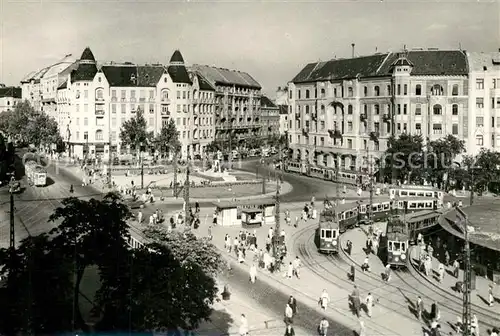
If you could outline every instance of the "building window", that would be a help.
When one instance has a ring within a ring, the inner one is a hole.
[[[310,108],[307,104],[305,107],[305,113],[308,114],[310,113]]]
[[[442,96],[444,92],[444,90],[442,86],[438,84],[435,84],[431,89],[431,95],[436,96]]]
[[[458,124],[452,124],[452,134],[454,135],[458,135]]]
[[[387,95],[389,95],[389,97],[392,93],[391,92],[391,85],[387,85],[386,91],[387,89]]]
[[[96,98],[100,100],[104,99],[103,98],[103,91],[102,89],[98,89],[96,92]]]
[[[116,118],[112,118],[112,127],[116,127],[117,125],[117,119]]]
[[[154,126],[154,118],[149,118],[149,126]]]
[[[379,115],[380,113],[380,106],[379,104],[375,104],[374,107],[374,109],[375,115]]]
[[[415,126],[416,134],[421,134],[421,125],[420,123],[416,123]]]
[[[479,146],[483,146],[484,141],[483,140],[483,136],[481,135],[477,135],[476,138],[476,145]]]
[[[353,88],[352,87],[348,87],[348,97],[353,97]]]
[[[364,95],[365,97],[368,96],[368,87],[366,86],[364,86],[363,91],[364,91]]]
[[[88,104],[84,104],[84,113],[88,113]]]
[[[104,126],[104,118],[101,117],[97,117],[96,120],[96,126]]]
[[[149,104],[149,112],[150,114],[154,114],[155,110],[154,108],[154,104]]]
[[[325,107],[326,106],[322,105],[320,107],[320,112],[321,114],[325,114]]]
[[[111,106],[112,110],[112,113],[116,114],[117,110],[117,105],[116,104],[112,104]]]
[[[401,95],[401,86],[399,83],[397,86],[397,95]]]
[[[483,90],[484,88],[484,79],[476,79],[476,89],[479,90]]]
[[[422,92],[422,88],[420,84],[417,84],[415,90],[415,95],[417,96],[421,96]]]
[[[181,97],[181,91],[177,90],[177,99],[180,99]]]
[[[88,141],[89,140],[88,137],[88,133],[86,130],[83,135],[83,139]]]
[[[352,132],[353,128],[353,124],[350,120],[347,124],[347,130],[348,132]]]
[[[433,106],[433,114],[436,115],[441,115],[442,113],[442,109],[441,105],[437,104]]]
[[[415,115],[421,115],[421,104],[416,104],[415,109]]]
[[[84,126],[88,126],[88,119],[86,116],[84,119]]]
[[[404,95],[408,95],[408,85],[406,84],[404,84]]]
[[[454,86],[453,84],[452,91],[452,95],[454,96],[458,96],[458,90],[459,88],[457,84],[455,84]]]
[[[380,96],[380,88],[379,86],[375,86],[374,88],[374,92],[375,96]]]
[[[367,117],[368,111],[368,107],[365,103],[363,106],[363,110],[365,117]]]
[[[124,114],[126,113],[126,105],[125,104],[121,104],[121,113]]]
[[[458,115],[458,106],[457,104],[453,104],[452,107],[452,115]]]
[[[348,139],[347,142],[348,149],[352,149],[353,146],[352,139]]]
[[[310,92],[311,91],[307,90],[305,92],[305,97],[306,99],[310,98]]]
[[[337,97],[337,88],[334,88],[334,97]]]
[[[476,127],[484,127],[484,117],[476,117]]]
[[[88,97],[88,90],[84,90],[84,99],[87,99]]]
[[[353,106],[352,105],[348,105],[348,114],[351,115],[353,114]]]
[[[403,107],[403,114],[406,115],[407,115],[407,104],[404,104]]]
[[[103,140],[103,131],[101,130],[97,130],[95,134],[95,139],[98,140]]]
[[[321,98],[325,98],[326,94],[326,92],[324,88],[322,88],[320,92],[321,96]]]
[[[433,134],[442,134],[442,125],[440,124],[433,124]]]
[[[400,115],[401,113],[401,104],[398,104],[397,107],[397,114]]]
[[[484,98],[476,98],[476,108],[484,108]]]
[[[297,93],[298,100],[299,99],[301,99],[301,92],[298,88]]]

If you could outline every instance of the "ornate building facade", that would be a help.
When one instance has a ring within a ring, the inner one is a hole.
[[[22,89],[19,87],[6,87],[0,84],[0,113],[9,111],[13,110],[18,102],[22,101]]]
[[[398,136],[403,133],[421,134],[425,141],[432,141],[448,134],[452,134],[468,142],[468,74],[467,57],[464,51],[416,50],[399,53],[378,54],[347,59],[337,59],[325,62],[312,63],[305,66],[289,84],[289,142],[295,159],[305,161],[315,165],[331,167],[339,166],[346,170],[357,170],[362,166],[367,155],[380,156],[387,148],[388,138],[392,135]]]
[[[268,97],[262,95],[261,100],[261,131],[260,135],[264,141],[274,136],[279,136],[280,120],[280,111],[279,107],[274,104]]]
[[[256,137],[260,135],[261,121],[260,108],[261,88],[260,84],[247,73],[239,71],[202,65],[193,65],[191,69],[206,78],[212,87],[215,87],[215,103],[214,118],[215,134],[214,139],[222,143],[225,149],[232,148],[240,145],[244,145],[245,140],[251,137]]]

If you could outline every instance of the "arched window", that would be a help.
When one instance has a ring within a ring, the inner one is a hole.
[[[325,112],[325,107],[326,106],[322,105],[320,107],[321,114],[324,114]]]
[[[364,105],[363,106],[363,111],[366,116],[368,111],[368,106],[366,104]]]
[[[457,104],[453,104],[452,107],[452,115],[458,115],[458,106]]]
[[[352,105],[348,105],[348,114],[351,115],[353,114],[353,106]]]
[[[421,96],[422,92],[422,88],[420,84],[417,84],[415,88],[415,95],[417,96]]]
[[[96,100],[100,100],[104,99],[103,94],[104,94],[104,90],[100,88],[99,88],[97,89],[96,90]]]
[[[441,85],[437,84],[435,84],[431,89],[431,94],[435,96],[439,96],[443,95],[444,91],[443,87]]]
[[[305,93],[306,97],[305,95],[306,100],[308,98],[310,98],[310,91],[308,90],[307,89]]]
[[[308,105],[306,105],[305,108],[305,113],[308,114],[309,114],[309,109],[310,109]],[[306,92],[308,92],[307,90]]]
[[[375,96],[380,96],[380,90],[379,86],[375,86],[374,89]]]
[[[476,145],[481,146],[483,146],[484,142],[483,135],[477,135],[476,138]]]
[[[380,106],[377,104],[375,104],[374,107],[374,111],[376,115],[379,115],[380,113]]]
[[[368,87],[366,86],[365,85],[363,89],[364,91],[364,95],[365,97],[368,96]]]
[[[168,90],[163,90],[161,93],[161,99],[164,100],[168,100],[169,98],[169,94]]]
[[[103,131],[101,130],[97,130],[95,134],[95,140],[103,140]]]
[[[348,97],[353,97],[353,89],[354,88],[350,87],[348,89]]]
[[[321,98],[325,98],[325,90],[323,87],[320,92],[321,96]]]
[[[452,90],[452,95],[454,96],[458,96],[458,92],[459,88],[458,84],[454,84],[456,85],[453,85]]]
[[[436,115],[442,115],[442,109],[441,105],[437,104],[433,106],[433,114]]]

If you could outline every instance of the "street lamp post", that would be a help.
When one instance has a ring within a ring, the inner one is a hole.
[[[185,220],[187,224],[188,217],[190,214],[190,209],[189,205],[190,199],[190,193],[189,187],[190,189],[190,183],[189,179],[190,175],[190,158],[188,157],[187,165],[186,170],[186,179],[184,185],[184,200],[185,206],[184,210],[185,214]]]
[[[68,155],[71,160],[71,149],[70,145],[71,133],[70,127],[71,119],[67,125],[67,129],[66,131],[67,135],[67,139]]]
[[[280,238],[280,191],[281,185],[279,181],[279,180],[276,181],[277,185],[275,200],[275,231],[273,239],[273,255],[276,261],[280,259],[281,255]]]
[[[144,187],[144,167],[143,156],[143,152],[142,148],[143,146],[143,142],[140,142],[140,149],[139,147],[140,154],[139,152],[140,157],[141,173],[141,189],[145,188]]]

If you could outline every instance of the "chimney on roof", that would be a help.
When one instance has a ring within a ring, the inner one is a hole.
[[[375,49],[375,53],[379,52],[378,51],[378,47],[376,45]]]
[[[352,50],[352,58],[356,57],[355,56],[355,43],[353,43],[351,44]]]

